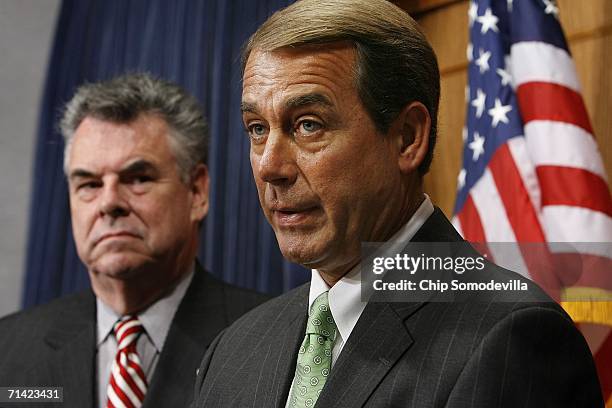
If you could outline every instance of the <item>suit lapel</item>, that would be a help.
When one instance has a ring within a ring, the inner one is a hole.
[[[64,400],[67,405],[89,407],[94,405],[94,381],[96,376],[92,375],[95,371],[95,334],[96,330],[95,323],[95,298],[92,293],[88,292],[74,301],[78,304],[66,308],[64,313],[51,328],[45,337],[45,343],[55,352],[49,363],[49,372],[58,374],[57,385],[64,386]]]
[[[185,384],[194,383],[196,376],[196,370],[205,351],[216,336],[228,324],[223,286],[220,282],[212,278],[196,262],[196,269],[191,283],[175,314],[156,368],[148,389],[143,408],[155,406],[186,406],[192,396],[185,392]]]
[[[274,378],[271,384],[270,397],[266,403],[259,406],[267,406],[280,408],[285,407],[296,366],[297,358],[297,353],[305,335],[307,318],[308,292],[308,285],[304,285],[305,290],[301,291],[288,314],[291,318],[282,336],[278,336],[271,349],[280,350],[278,362],[271,361],[267,368],[268,372],[274,373]]]
[[[317,406],[328,407],[361,407],[396,362],[412,344],[413,340],[403,322],[407,315],[414,313],[420,305],[415,303],[400,316],[389,303],[369,303],[365,309],[347,342],[317,402]]]

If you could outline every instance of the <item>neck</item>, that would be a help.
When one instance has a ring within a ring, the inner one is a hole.
[[[353,268],[359,264],[360,260],[358,257],[351,262],[346,265],[330,270],[324,269],[317,269],[321,277],[327,284],[330,288],[334,286],[340,279],[350,272]]]
[[[185,276],[188,270],[161,285],[153,279],[143,282],[132,282],[129,280],[112,279],[92,280],[92,288],[96,296],[116,312],[121,315],[136,314],[146,309],[151,305],[171,292]]]
[[[172,291],[181,280],[186,276],[193,266],[195,258],[195,251],[185,250],[180,254],[166,257],[130,270],[109,272],[93,269],[89,271],[92,288],[96,296],[120,315],[139,313]]]

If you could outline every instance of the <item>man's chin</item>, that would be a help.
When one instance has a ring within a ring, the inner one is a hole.
[[[93,279],[98,278],[105,278],[126,280],[138,275],[146,266],[147,263],[141,258],[136,256],[129,256],[118,254],[113,254],[111,255],[107,255],[95,262],[89,269]]]
[[[308,247],[298,244],[293,245],[281,245],[280,247],[283,257],[290,262],[298,264],[308,268],[315,268],[321,264],[323,258],[322,253],[325,252],[318,248]]]

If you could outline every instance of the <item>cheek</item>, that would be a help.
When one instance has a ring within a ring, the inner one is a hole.
[[[329,215],[337,225],[359,224],[372,215],[373,211],[377,211],[381,200],[389,193],[387,184],[392,183],[395,178],[390,171],[391,162],[387,153],[373,145],[373,149],[365,149],[357,148],[317,160],[311,170],[310,184],[316,191]],[[350,229],[357,227],[353,225]]]
[[[87,262],[93,248],[89,239],[90,234],[93,228],[94,217],[90,216],[87,206],[71,205],[71,216],[72,232],[77,252],[80,258]]]
[[[357,197],[362,189],[363,183],[372,177],[371,170],[371,166],[367,161],[366,154],[359,149],[352,149],[349,151],[344,150],[335,152],[329,151],[316,157],[304,160],[303,163],[307,163],[305,169],[304,173],[309,183],[317,192],[323,201],[352,201]]]
[[[77,242],[77,243],[83,240],[90,230],[94,220],[91,214],[92,210],[87,206],[76,204],[71,204],[71,219],[73,234]]]
[[[251,148],[249,156],[251,168],[255,181],[259,180],[258,172],[260,156],[259,156],[254,153],[252,148]]]
[[[256,187],[260,203],[265,213],[267,211],[264,204],[264,200],[266,184],[259,176],[258,168],[259,164],[259,156],[255,155],[251,150],[250,157],[250,161],[253,177]]]
[[[181,230],[188,229],[192,222],[191,216],[192,208],[192,200],[187,191],[182,189],[176,189],[162,196],[152,197],[140,209],[134,208],[135,212],[140,215],[146,225],[147,224],[149,230],[153,231],[157,231],[161,234],[167,233],[176,230]]]

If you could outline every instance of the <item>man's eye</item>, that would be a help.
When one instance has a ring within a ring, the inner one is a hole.
[[[260,125],[254,125],[251,127],[252,133],[253,133],[259,136],[262,136],[264,133],[265,135],[265,130],[264,126]]]
[[[148,182],[152,181],[152,178],[149,176],[143,175],[139,175],[141,176],[136,176],[131,179],[133,180],[131,180],[133,184],[139,184]]]
[[[148,192],[153,186],[154,177],[147,175],[134,175],[123,181],[133,193],[140,194]]]
[[[262,124],[257,123],[255,124],[249,125],[247,128],[247,132],[249,135],[252,141],[257,142],[263,140],[266,135],[267,131],[266,127]]]
[[[76,189],[79,190],[88,190],[97,188],[101,186],[101,183],[93,181],[89,181],[91,182],[84,182],[77,185]]]
[[[302,134],[308,134],[316,132],[323,128],[322,124],[318,122],[311,120],[303,120],[299,122],[297,131]]]

